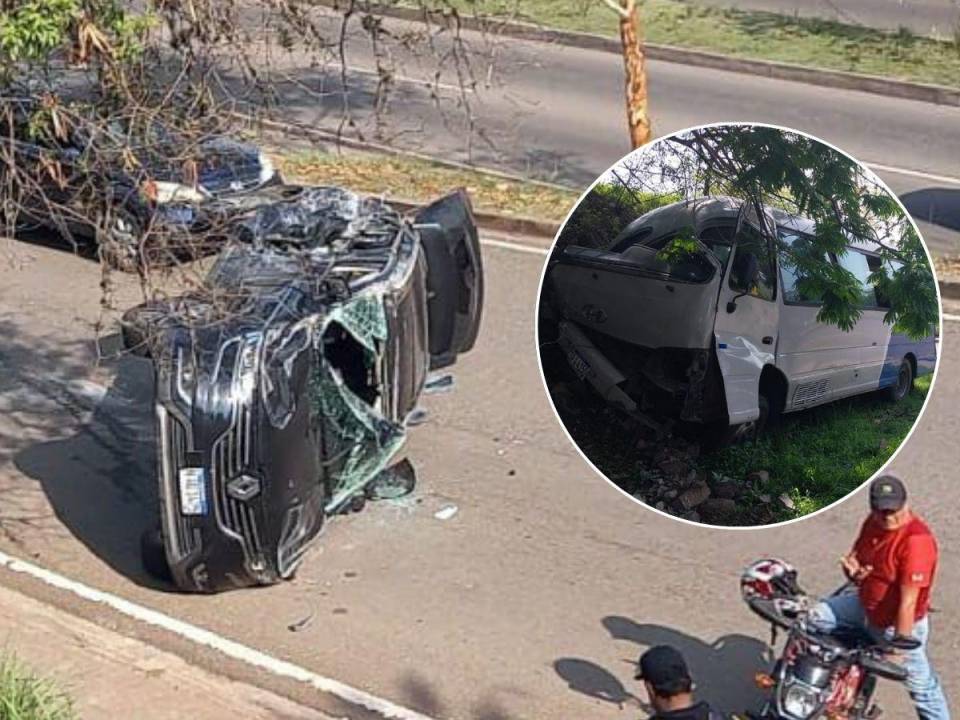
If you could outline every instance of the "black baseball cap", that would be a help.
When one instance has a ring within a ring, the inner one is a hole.
[[[671,646],[661,645],[650,648],[640,656],[635,679],[647,681],[656,689],[671,689],[682,683],[691,681],[690,674],[684,658],[680,652]]]
[[[870,498],[870,506],[872,510],[882,512],[891,512],[901,510],[907,501],[907,491],[902,481],[894,475],[884,475],[879,477],[871,483],[869,494]]]

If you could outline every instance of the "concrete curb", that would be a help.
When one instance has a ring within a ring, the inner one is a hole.
[[[482,229],[506,234],[531,236],[535,237],[553,239],[556,235],[560,227],[560,223],[521,216],[512,216],[474,209],[474,216],[478,226]],[[384,201],[404,213],[409,213],[420,209],[425,204],[414,201],[387,197]]]
[[[787,63],[741,58],[710,52],[649,43],[645,46],[647,58],[652,59],[804,83],[819,86],[857,91],[948,106],[960,106],[960,89],[937,85],[898,80],[884,77],[834,70],[813,68]],[[529,23],[496,19],[486,19],[460,14],[458,21],[461,28],[486,32],[516,39],[551,43],[621,55],[621,46],[618,38],[595,34],[549,28]],[[422,21],[426,13],[420,9],[369,3],[363,7],[389,17],[406,20]],[[336,9],[343,0],[313,0],[316,5]],[[439,19],[445,17],[441,11],[429,12],[429,17]]]

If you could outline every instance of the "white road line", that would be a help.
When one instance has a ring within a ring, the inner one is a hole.
[[[949,314],[944,312],[942,315],[943,320],[951,322],[960,322],[960,315]]]
[[[546,248],[530,245],[490,239],[483,239],[480,244],[494,247],[543,256],[549,255],[549,248]]]
[[[924,179],[932,181],[956,185],[960,186],[960,178],[948,176],[937,175],[924,172],[879,164],[867,162],[866,165],[875,171],[887,172]]]
[[[431,718],[335,680],[324,677],[286,661],[275,658],[262,652],[220,636],[212,632],[126,600],[120,597],[88,586],[33,564],[0,552],[0,565],[12,571],[28,575],[58,589],[64,590],[88,601],[105,605],[129,617],[175,634],[196,644],[211,648],[231,658],[267,671],[277,676],[292,679],[334,696],[348,703],[365,708],[383,717],[398,720],[432,720]]]
[[[434,88],[442,90],[449,90],[457,93],[464,92],[471,94],[475,94],[475,89],[468,86],[463,87],[443,82],[415,78],[400,74],[390,74],[391,80],[404,83],[418,85],[429,88]],[[347,70],[353,73],[369,75],[379,77],[381,73],[377,70],[368,68],[349,66]],[[339,73],[339,67],[335,68]]]

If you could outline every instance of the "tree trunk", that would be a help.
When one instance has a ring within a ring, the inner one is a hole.
[[[646,144],[651,138],[651,127],[648,115],[648,103],[644,48],[642,42],[642,24],[637,0],[620,0],[621,10],[619,24],[626,73],[625,84],[626,103],[628,127],[633,148]]]

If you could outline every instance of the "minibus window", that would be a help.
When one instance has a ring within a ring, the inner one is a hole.
[[[646,245],[651,249],[657,249],[656,260],[664,265],[668,275],[672,279],[688,282],[706,282],[714,275],[714,267],[709,261],[695,239],[692,228],[685,228],[680,231]]]
[[[730,287],[737,292],[744,292],[750,295],[766,300],[773,300],[775,296],[775,266],[768,241],[758,230],[748,223],[743,223],[739,233],[730,276]],[[758,272],[756,281],[751,288],[738,287],[734,278],[738,275],[737,270],[745,261],[748,254],[753,254],[757,260]]]
[[[866,258],[871,272],[875,272],[882,268],[888,277],[892,277],[895,272],[902,267],[902,263],[895,261],[884,261],[878,256],[867,255]],[[878,307],[887,309],[891,307],[889,298],[884,296],[879,286],[875,285],[874,290]]]
[[[802,291],[798,285],[803,276],[796,262],[795,256],[810,252],[811,240],[803,235],[780,228],[778,232],[780,242],[779,255],[781,278],[783,290],[783,298],[785,303],[805,304],[820,304],[822,298]]]
[[[859,282],[861,287],[861,307],[868,308],[877,308],[878,304],[874,288],[869,279],[871,272],[866,255],[856,251],[849,249],[844,255],[837,257],[838,264],[853,274]]]
[[[732,248],[733,238],[735,234],[735,226],[725,226],[711,227],[701,232],[699,237],[700,241],[708,247],[724,268],[725,268],[730,256]]]
[[[618,241],[610,248],[609,252],[622,252],[632,246],[643,243],[644,241],[648,240],[653,231],[653,227],[644,227],[633,231]]]

